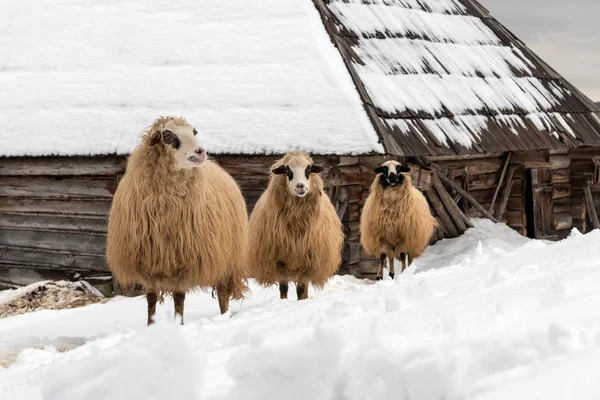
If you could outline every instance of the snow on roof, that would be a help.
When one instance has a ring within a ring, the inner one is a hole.
[[[593,115],[599,108],[550,68],[493,18],[474,0],[330,0],[321,10],[331,16],[336,28],[330,31],[364,88],[363,100],[381,120],[387,131],[379,134],[385,138],[405,155],[467,154],[500,151],[600,145],[600,126]]]
[[[371,153],[383,151],[341,57],[328,37],[318,12],[310,0],[202,1],[165,4],[156,0],[143,2],[109,0],[101,2],[66,0],[58,2],[37,2],[25,0],[17,5],[0,5],[0,109],[0,122],[4,131],[0,136],[0,155],[88,155],[130,152],[138,142],[140,132],[160,115],[184,116],[198,128],[201,138],[211,153],[280,153],[297,149],[323,154]],[[419,2],[406,0],[407,5],[416,7]],[[453,3],[443,0],[438,7]]]

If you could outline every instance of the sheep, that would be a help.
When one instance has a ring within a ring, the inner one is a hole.
[[[311,282],[315,287],[323,287],[327,280],[336,273],[341,263],[341,251],[344,239],[341,223],[329,198],[323,193],[323,182],[319,174],[324,169],[314,164],[310,156],[303,152],[290,152],[273,164],[268,187],[259,199],[251,215],[249,229],[250,233],[248,262],[251,275],[259,283],[266,286],[279,283],[280,299],[287,299],[289,281],[295,281],[298,300],[308,299],[308,286]]]
[[[401,274],[405,270],[407,257],[409,267],[415,258],[420,256],[429,242],[437,223],[431,214],[428,203],[424,195],[417,189],[412,186],[412,181],[408,173],[410,169],[391,159],[375,169],[376,177],[370,188],[370,192],[362,211],[360,227],[361,244],[368,253],[379,257],[379,268],[377,273],[376,280],[383,280],[383,270],[387,256],[389,263],[389,275],[393,280],[395,275],[394,266],[394,258],[399,256],[402,263]]]
[[[118,282],[125,287],[139,283],[145,288],[148,308],[148,324],[152,323],[157,301],[163,301],[165,293],[172,295],[175,303],[175,317],[179,316],[183,325],[184,304],[186,292],[195,287],[216,289],[221,314],[227,312],[230,298],[241,299],[247,290],[246,281],[248,274],[245,258],[248,234],[248,217],[245,201],[235,180],[215,163],[207,159],[207,154],[196,137],[197,132],[184,118],[160,117],[145,131],[140,144],[130,156],[125,173],[115,193],[109,216],[107,242],[107,259],[109,267]]]

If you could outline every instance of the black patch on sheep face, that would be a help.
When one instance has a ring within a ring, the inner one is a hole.
[[[375,168],[374,172],[377,174],[381,174],[381,177],[379,181],[382,187],[386,188],[390,186],[399,186],[403,184],[405,179],[403,173],[406,173],[410,171],[410,168],[400,165],[392,166],[383,165]]]
[[[286,174],[288,179],[288,180],[292,181],[294,177],[294,173],[287,165],[283,165],[276,168],[271,171],[272,173],[277,175]],[[315,173],[317,174],[323,172],[323,167],[316,165],[308,165],[305,170],[305,177],[308,179],[311,173]]]
[[[179,149],[180,145],[181,147],[181,142],[177,135],[170,131],[171,130],[166,130],[162,132],[162,134],[163,142],[168,145],[172,146],[175,149]]]

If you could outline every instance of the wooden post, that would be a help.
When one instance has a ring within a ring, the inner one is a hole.
[[[590,219],[592,223],[593,229],[600,229],[600,222],[596,211],[594,202],[593,198],[589,184],[584,187],[584,191],[586,199],[587,207],[587,212]]]
[[[463,219],[460,214],[460,210],[456,204],[446,190],[436,175],[432,175],[432,184],[437,192],[441,201],[454,223],[460,234],[464,233],[468,229]]]
[[[510,151],[508,154],[505,162],[496,188],[489,207],[488,210],[491,213],[493,213],[496,200],[502,185],[506,171],[510,162],[511,157],[512,153]]]
[[[457,237],[463,232],[459,232],[457,228],[445,208],[436,192],[433,188],[426,192],[426,194],[438,216],[441,221],[443,226],[448,233],[450,237]]]
[[[513,183],[513,179],[514,173],[517,167],[511,167],[508,175],[506,179],[506,183],[504,185],[503,192],[501,198],[500,204],[499,204],[495,213],[495,217],[501,219],[504,212],[506,208],[509,197],[512,189]],[[498,187],[502,186],[502,182],[499,182]]]

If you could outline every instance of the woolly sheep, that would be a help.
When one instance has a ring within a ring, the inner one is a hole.
[[[162,300],[164,294],[173,294],[176,316],[180,315],[182,325],[186,292],[195,287],[216,289],[221,313],[227,312],[230,298],[241,299],[246,291],[247,268],[245,260],[248,220],[245,202],[234,179],[208,158],[196,137],[197,131],[183,118],[161,117],[145,132],[141,143],[130,156],[125,174],[115,193],[108,221],[107,260],[112,273],[123,287],[139,283],[146,287],[149,325],[155,313],[157,300]]]
[[[298,300],[308,299],[308,283],[321,287],[335,274],[341,263],[341,251],[344,238],[341,223],[330,200],[323,192],[323,182],[318,173],[322,172],[323,168],[314,164],[309,155],[303,152],[290,152],[274,163],[268,187],[257,203],[250,219],[249,255],[248,259],[251,276],[265,286],[279,283],[281,299],[287,298],[289,280],[296,282]]]
[[[432,216],[426,199],[420,191],[412,186],[412,181],[408,173],[410,169],[393,160],[384,163],[375,169],[377,175],[371,186],[369,195],[366,201],[362,212],[360,229],[362,245],[367,252],[379,257],[379,267],[376,279],[381,280],[383,276],[383,269],[387,257],[389,261],[389,275],[393,279],[395,274],[394,267],[394,258],[399,256],[402,263],[401,274],[405,270],[407,256],[409,267],[412,263],[413,259],[419,257],[429,242],[436,224],[435,220]]]

